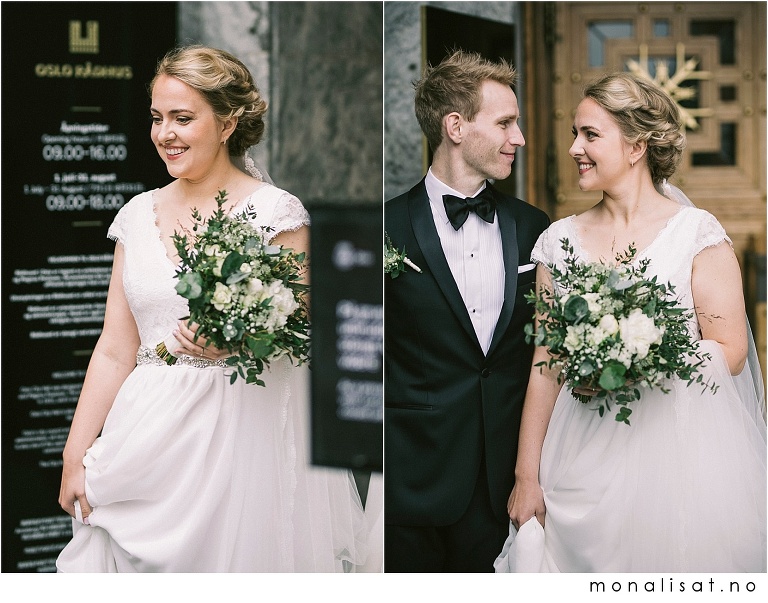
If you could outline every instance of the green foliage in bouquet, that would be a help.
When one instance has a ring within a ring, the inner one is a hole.
[[[309,287],[299,282],[305,269],[305,254],[290,249],[268,244],[262,233],[249,222],[255,212],[251,209],[233,214],[224,212],[227,191],[218,191],[216,211],[207,219],[203,219],[197,209],[193,210],[192,232],[188,234],[174,233],[173,241],[180,258],[177,274],[176,292],[188,300],[190,321],[199,325],[198,335],[206,337],[212,346],[233,353],[224,361],[235,369],[229,378],[233,384],[240,375],[249,384],[265,385],[259,376],[272,360],[287,355],[300,364],[309,359],[309,317],[303,294]]]
[[[699,369],[710,358],[709,354],[700,352],[685,323],[694,317],[692,310],[681,307],[674,295],[674,285],[659,283],[656,276],[646,276],[650,260],[646,258],[633,265],[636,249],[631,246],[611,264],[579,262],[567,238],[561,240],[566,256],[563,270],[554,265],[548,265],[557,295],[544,287],[540,294],[530,293],[526,297],[539,315],[538,330],[532,323],[525,326],[526,340],[548,348],[551,358],[536,365],[560,368],[559,382],[568,382],[570,387],[598,390],[594,397],[574,392],[574,397],[584,403],[593,403],[600,416],[611,410],[611,402],[617,406],[616,420],[629,425],[630,403],[640,399],[640,386],[657,387],[667,393],[664,380],[675,375],[690,385],[695,382],[716,390],[717,386],[705,381]]]

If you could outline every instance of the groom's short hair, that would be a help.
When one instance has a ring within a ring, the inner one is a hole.
[[[517,75],[516,70],[504,59],[493,61],[483,58],[480,54],[461,50],[455,50],[435,67],[428,65],[420,79],[414,82],[415,94],[415,110],[417,119],[433,153],[443,140],[442,119],[451,112],[457,112],[469,121],[473,121],[481,107],[481,84],[488,79],[511,87],[515,83]]]

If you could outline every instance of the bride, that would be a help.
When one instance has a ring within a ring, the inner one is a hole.
[[[120,210],[107,234],[117,242],[103,331],[92,356],[65,448],[59,503],[73,518],[74,536],[56,561],[59,572],[351,572],[365,564],[367,531],[361,501],[350,471],[310,467],[307,446],[309,399],[307,367],[294,365],[282,357],[261,374],[266,386],[246,385],[242,379],[230,384],[223,351],[210,346],[204,337],[195,338],[196,327],[181,319],[187,314],[186,300],[175,292],[175,270],[179,260],[171,235],[191,226],[193,207],[205,217],[215,211],[217,191],[227,190],[230,211],[255,211],[253,222],[275,244],[307,251],[309,215],[296,197],[262,180],[251,164],[248,174],[233,163],[242,161],[247,149],[261,140],[267,106],[246,67],[231,54],[211,48],[192,46],[170,52],[160,63],[151,86],[151,138],[173,181],[165,187],[137,195]],[[161,360],[155,349],[172,331],[178,343],[178,360],[172,367]]]
[[[727,234],[710,213],[692,206],[680,192],[667,184],[680,159],[686,141],[675,103],[654,84],[626,73],[610,74],[588,87],[575,115],[571,153],[579,173],[579,187],[585,191],[603,191],[602,201],[582,214],[557,221],[541,236],[531,257],[538,263],[538,287],[553,287],[546,265],[564,266],[560,240],[567,237],[582,261],[610,260],[632,243],[638,251],[635,262],[648,257],[650,273],[673,285],[684,306],[696,310],[689,329],[712,360],[701,370],[719,386],[715,393],[673,378],[666,385],[670,392],[643,389],[641,399],[633,403],[631,427],[599,414],[574,398],[570,386],[558,384],[556,369],[532,369],[523,412],[515,484],[509,499],[510,535],[495,565],[498,572],[766,572],[766,431],[763,387],[758,364],[748,361],[749,336],[739,266]],[[549,359],[546,347],[536,348],[533,364]]]

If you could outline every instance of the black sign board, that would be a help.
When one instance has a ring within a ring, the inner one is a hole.
[[[310,203],[311,227],[312,405],[312,460],[315,464],[381,472],[383,460],[383,226],[381,208],[373,206],[361,207],[341,206],[314,208]]]
[[[168,183],[169,177],[150,140],[149,100],[147,88],[158,60],[176,43],[176,2],[2,2],[2,572],[53,572],[57,555],[71,536],[71,520],[57,504],[61,472],[61,454],[91,352],[101,330],[114,245],[105,235],[118,209],[137,193]]]

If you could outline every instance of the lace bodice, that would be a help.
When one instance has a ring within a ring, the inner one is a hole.
[[[712,214],[704,210],[693,207],[681,207],[680,211],[673,216],[645,249],[639,250],[634,261],[636,263],[645,258],[651,259],[647,271],[648,276],[657,275],[660,282],[669,283],[675,286],[675,294],[684,308],[693,308],[693,298],[691,284],[692,267],[695,256],[707,247],[715,246],[723,241],[732,242],[723,228]],[[590,257],[582,245],[573,220],[575,216],[569,216],[553,223],[539,238],[531,254],[532,261],[547,265],[554,264],[563,269],[564,252],[561,247],[561,239],[567,238],[573,247],[575,255],[585,261],[597,261]],[[699,338],[699,325],[694,315],[693,321],[687,326],[694,337]]]
[[[123,284],[127,300],[136,321],[142,345],[153,348],[167,337],[179,319],[188,315],[187,300],[175,293],[176,267],[168,257],[156,223],[154,200],[154,191],[147,191],[131,199],[118,213],[108,231],[108,237],[123,245],[124,251]],[[298,199],[285,191],[265,183],[235,210],[241,212],[248,208],[256,211],[252,223],[260,229],[271,227],[267,236],[272,239],[282,232],[298,230],[301,226],[309,224],[309,214]]]

